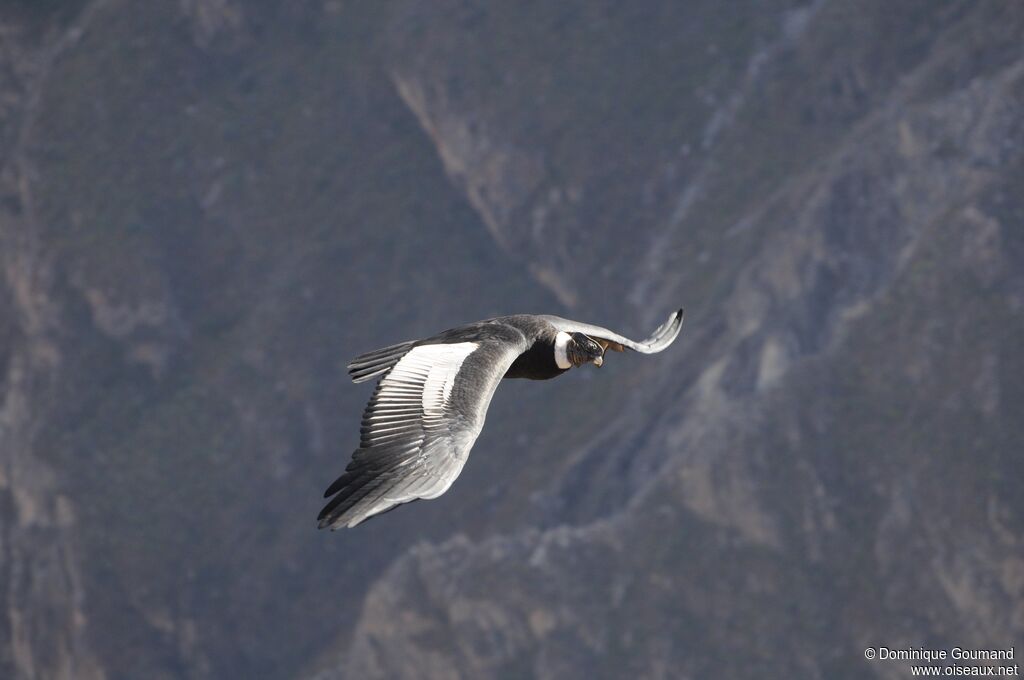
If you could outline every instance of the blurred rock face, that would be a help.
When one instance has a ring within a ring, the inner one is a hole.
[[[896,668],[862,661],[866,645],[1007,646],[1024,633],[1020,425],[1024,291],[1024,126],[1024,13],[1013,3],[706,3],[367,3],[16,2],[0,11],[0,269],[0,542],[0,675],[7,677],[680,677],[862,677]],[[319,493],[347,461],[367,392],[346,383],[344,360],[365,350],[489,315],[550,310],[641,335],[681,303],[689,316],[678,344],[658,357],[614,356],[599,373],[580,371],[548,384],[504,384],[465,473],[444,498],[396,511],[347,533],[314,532]]]

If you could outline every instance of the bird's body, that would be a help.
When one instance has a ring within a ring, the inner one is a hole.
[[[493,393],[502,378],[550,379],[586,362],[601,366],[605,350],[659,352],[673,342],[682,324],[682,310],[677,311],[646,340],[637,343],[606,329],[548,315],[511,315],[468,324],[425,339],[394,345],[359,356],[347,366],[354,382],[362,382],[381,376],[363,416],[360,443],[344,473],[328,488],[325,497],[334,496],[319,514],[319,528],[353,526],[370,517],[412,500],[433,498],[445,492],[460,472],[483,425]]]

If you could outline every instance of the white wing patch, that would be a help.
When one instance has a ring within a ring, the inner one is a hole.
[[[449,401],[455,378],[464,360],[478,347],[477,343],[466,342],[462,343],[427,345],[415,347],[400,360],[382,381],[377,403],[392,403],[413,406],[420,405],[427,419],[441,417]]]
[[[364,435],[363,445],[383,445],[401,441],[410,449],[415,449],[424,443],[428,430],[443,423],[455,380],[462,363],[478,347],[476,343],[466,343],[428,345],[415,347],[401,359],[381,381],[375,400],[372,415],[366,418],[371,430]]]

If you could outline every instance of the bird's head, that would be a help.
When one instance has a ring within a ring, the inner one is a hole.
[[[592,363],[599,368],[603,363],[604,348],[594,340],[585,334],[578,332],[570,333],[570,338],[566,348],[566,354],[572,366],[581,366],[587,363]]]

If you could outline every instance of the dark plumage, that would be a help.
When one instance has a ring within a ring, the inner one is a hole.
[[[684,315],[680,308],[645,341],[636,342],[600,327],[547,315],[516,315],[485,320],[442,332],[430,338],[394,345],[356,357],[347,367],[354,382],[363,382],[379,376],[380,380],[364,412],[360,432],[360,443],[345,471],[324,493],[331,498],[318,517],[320,528],[351,527],[370,517],[412,500],[433,498],[443,493],[458,476],[483,425],[492,394],[502,378],[550,379],[586,362],[601,366],[606,350],[657,353],[669,346],[679,333]]]

